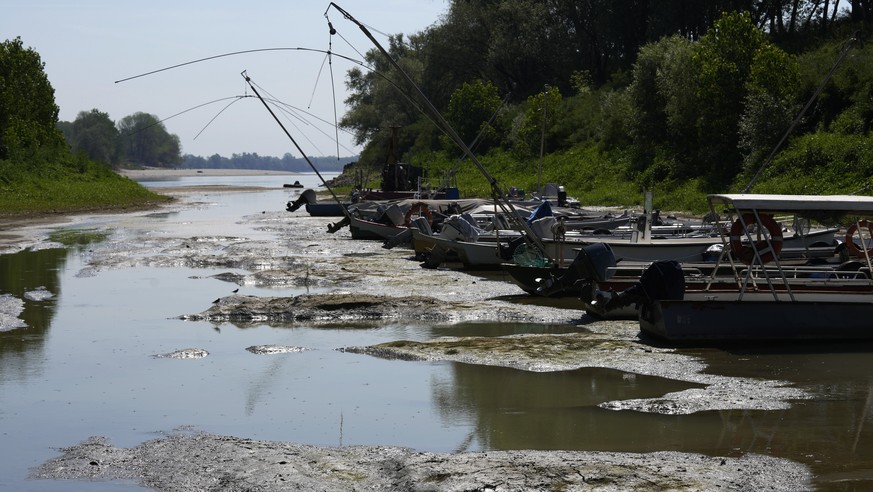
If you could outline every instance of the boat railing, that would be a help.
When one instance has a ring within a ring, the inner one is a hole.
[[[861,280],[869,282],[873,279],[870,268],[864,267],[857,270],[840,270],[831,266],[790,266],[782,265],[781,270],[787,279],[824,280]],[[773,268],[761,268],[759,265],[754,267],[744,268],[739,271],[740,275],[744,277],[750,272],[753,279],[763,279],[765,274],[773,275]]]

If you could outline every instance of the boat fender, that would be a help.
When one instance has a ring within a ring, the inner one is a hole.
[[[846,248],[854,256],[863,258],[873,256],[873,223],[870,223],[866,220],[861,220],[852,224],[846,232],[845,241]],[[867,228],[870,239],[867,240],[865,245],[869,245],[870,247],[866,249],[866,252],[858,247],[855,243],[854,238],[855,233],[858,231],[863,243],[863,237],[858,230],[863,228]]]
[[[741,241],[746,234],[746,227],[758,223],[754,214],[748,212],[735,221],[730,230],[730,242],[731,252],[744,264],[750,265],[755,261],[756,251],[762,263],[772,262],[782,249],[783,243],[783,236],[781,228],[770,214],[759,214],[760,225],[766,229],[770,236],[769,242],[765,239],[755,241],[751,244],[745,244]]]
[[[422,216],[426,217],[429,224],[432,224],[433,220],[433,216],[427,204],[423,202],[417,202],[411,206],[409,210],[405,213],[405,220],[404,224],[408,227],[415,216]]]

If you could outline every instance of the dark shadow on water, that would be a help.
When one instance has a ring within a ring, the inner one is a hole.
[[[66,262],[68,252],[66,249],[55,248],[35,251],[24,250],[13,254],[0,255],[0,294],[9,294],[25,302],[20,318],[26,323],[26,327],[0,332],[0,373],[7,377],[13,372],[22,377],[31,373],[30,367],[35,361],[42,360],[41,354],[46,336],[57,310],[57,300],[60,293],[60,274]],[[47,291],[52,296],[41,300],[31,300],[24,294],[35,291]]]
[[[873,355],[873,341],[868,339],[848,340],[817,340],[813,339],[803,340],[703,340],[671,341],[652,336],[641,331],[640,336],[640,341],[648,345],[660,348],[675,348],[685,351],[698,349],[703,350],[717,350],[727,352],[734,355],[746,355],[809,354],[869,353]],[[873,329],[873,320],[871,320],[871,329]]]

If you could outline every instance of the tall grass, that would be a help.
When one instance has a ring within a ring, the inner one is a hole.
[[[100,164],[81,158],[66,163],[35,166],[24,165],[7,161],[0,161],[0,215],[11,215],[31,213],[49,213],[132,208],[163,202],[170,198],[152,192],[130,179],[120,175]]]
[[[646,188],[630,176],[626,158],[619,152],[610,153],[602,152],[593,144],[545,155],[541,162],[538,157],[520,158],[507,151],[493,151],[478,158],[487,173],[493,177],[504,192],[510,187],[522,189],[529,193],[548,183],[563,185],[569,196],[579,199],[583,206],[607,206],[639,209],[643,207]],[[447,170],[454,168],[462,195],[466,197],[477,197],[490,196],[491,185],[473,162],[450,159],[443,153],[419,154],[411,159],[412,163],[427,168],[432,179],[442,175]],[[705,193],[700,190],[700,184],[696,179],[679,183],[658,183],[648,189],[653,192],[655,208],[674,211],[702,212],[706,210]]]

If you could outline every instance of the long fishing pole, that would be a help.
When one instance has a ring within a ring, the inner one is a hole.
[[[849,39],[844,49],[823,80],[806,104],[802,109],[780,140],[759,168],[748,184],[743,190],[743,193],[748,193],[757,180],[764,168],[768,166],[778,150],[799,123],[811,105],[818,97],[823,90],[825,86],[845,58],[856,39],[856,36]]]
[[[347,219],[351,220],[351,216],[349,212],[339,199],[330,186],[299,145],[269,105],[261,96],[247,74],[244,70],[241,75],[252,90],[255,95],[262,103],[286,135],[291,141],[330,193],[334,199],[340,206]]]
[[[325,50],[313,48],[299,47],[275,47],[271,48],[262,48],[230,52],[201,58],[153,70],[121,79],[115,81],[115,83],[120,83],[178,68],[215,59],[243,54],[262,52],[283,51],[305,51],[325,54],[335,56],[353,63],[377,75],[397,89],[400,94],[417,110],[423,115],[437,125],[423,108],[407,94],[392,80],[384,74],[360,60],[336,53],[331,50]],[[336,33],[333,30],[331,34]]]
[[[528,224],[519,217],[514,207],[501,190],[495,178],[488,172],[453,128],[431,102],[419,87],[368,30],[365,25],[360,22],[349,13],[333,2],[328,5],[328,10],[332,7],[338,11],[348,20],[357,25],[364,34],[386,58],[390,63],[416,91],[437,122],[442,131],[447,134],[464,153],[477,167],[489,183],[492,191],[492,195],[507,215],[523,231],[525,239],[532,243],[547,259],[551,260],[540,238],[534,234]],[[333,27],[328,20],[329,25],[333,31]],[[324,16],[327,17],[327,9]]]
[[[486,130],[493,122],[496,118],[502,108],[506,105],[512,94],[511,90],[506,95],[499,106],[493,113],[477,134],[473,141],[468,145],[471,151],[475,149]],[[459,158],[459,161],[461,161],[465,158],[466,154],[462,154]]]
[[[207,123],[194,138],[195,139],[228,107],[242,99],[257,97],[253,95],[238,95],[226,97],[216,99],[205,103],[199,104],[147,125],[125,134],[123,136],[131,136],[163,123],[171,119],[197,109],[223,101],[232,100],[231,103],[226,106]],[[337,126],[333,123],[303,109],[274,98],[265,98],[266,101],[280,107],[281,111],[287,115],[300,121],[307,125],[312,127],[323,135],[331,139],[335,138],[297,114],[297,112],[302,113],[323,123],[331,126],[346,133],[351,134],[351,132]],[[351,154],[352,150],[341,144],[337,144]]]
[[[116,84],[174,69],[189,65],[224,57],[261,52],[282,51],[307,51],[321,53],[327,53],[327,51],[319,49],[302,47],[275,47],[271,48],[263,48],[246,50],[230,52],[211,56],[185,62],[166,67],[161,68],[124,78],[115,81]],[[362,67],[372,69],[363,62],[353,58],[336,53],[332,53],[333,55],[354,63]]]

